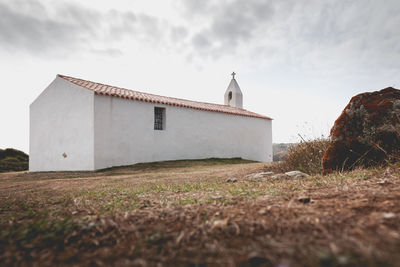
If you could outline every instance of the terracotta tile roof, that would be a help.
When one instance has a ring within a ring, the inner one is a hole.
[[[96,94],[101,95],[106,95],[129,99],[139,101],[149,102],[174,106],[189,108],[207,111],[219,112],[243,116],[260,118],[269,120],[273,120],[269,117],[265,116],[242,109],[223,105],[193,101],[175,98],[156,95],[117,87],[94,82],[62,75],[58,75],[58,77],[62,78],[74,84],[92,91]]]

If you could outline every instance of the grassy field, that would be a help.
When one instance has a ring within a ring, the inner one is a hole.
[[[96,172],[0,173],[0,265],[86,265],[101,266],[105,265],[130,266],[197,265],[260,266],[397,266],[400,260],[400,165],[394,165],[384,169],[355,170],[351,172],[287,180],[266,179],[259,181],[245,177],[249,174],[274,169],[274,165],[234,159],[221,160],[211,159],[200,161],[181,161],[141,164]],[[234,176],[238,181],[231,184],[225,181]]]

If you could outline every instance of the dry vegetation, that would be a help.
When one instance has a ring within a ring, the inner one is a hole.
[[[304,172],[308,174],[322,174],[322,159],[323,155],[330,143],[329,139],[323,138],[318,138],[314,140],[305,141],[289,146],[284,158],[284,161],[274,165],[273,168],[282,172],[286,171],[297,170]]]
[[[235,160],[182,161],[135,165],[131,167],[110,169],[101,172],[53,173],[0,173],[0,265],[70,265],[75,264],[99,266],[112,264],[117,266],[174,265],[249,265],[319,266],[396,266],[400,261],[400,165],[391,165],[384,169],[361,169],[346,173],[337,173],[327,176],[314,175],[304,179],[254,181],[245,178],[246,174],[260,172],[272,166],[260,163],[247,162],[236,159]],[[228,177],[237,177],[237,183],[226,183]]]

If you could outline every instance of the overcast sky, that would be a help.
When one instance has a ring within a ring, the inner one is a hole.
[[[46,87],[58,73],[135,90],[168,96],[223,104],[223,96],[231,78],[230,73],[235,70],[237,80],[243,92],[244,108],[273,118],[273,142],[295,142],[299,140],[298,134],[311,138],[327,135],[335,120],[353,95],[361,92],[378,90],[390,86],[400,87],[400,0],[284,0],[277,1],[257,0],[170,0],[115,0],[111,1],[89,0],[84,1],[24,0],[0,0],[0,148],[12,147],[29,152],[29,105]]]

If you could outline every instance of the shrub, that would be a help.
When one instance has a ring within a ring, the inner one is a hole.
[[[283,171],[287,171],[298,170],[304,172],[308,174],[317,174],[322,173],[322,157],[330,142],[328,139],[324,138],[316,138],[318,139],[307,141],[304,140],[296,145],[290,146],[287,154],[283,162],[281,162],[279,168]]]
[[[8,148],[4,150],[0,148],[0,172],[13,171],[21,171],[28,170],[29,156],[23,152],[15,149],[9,148]]]

